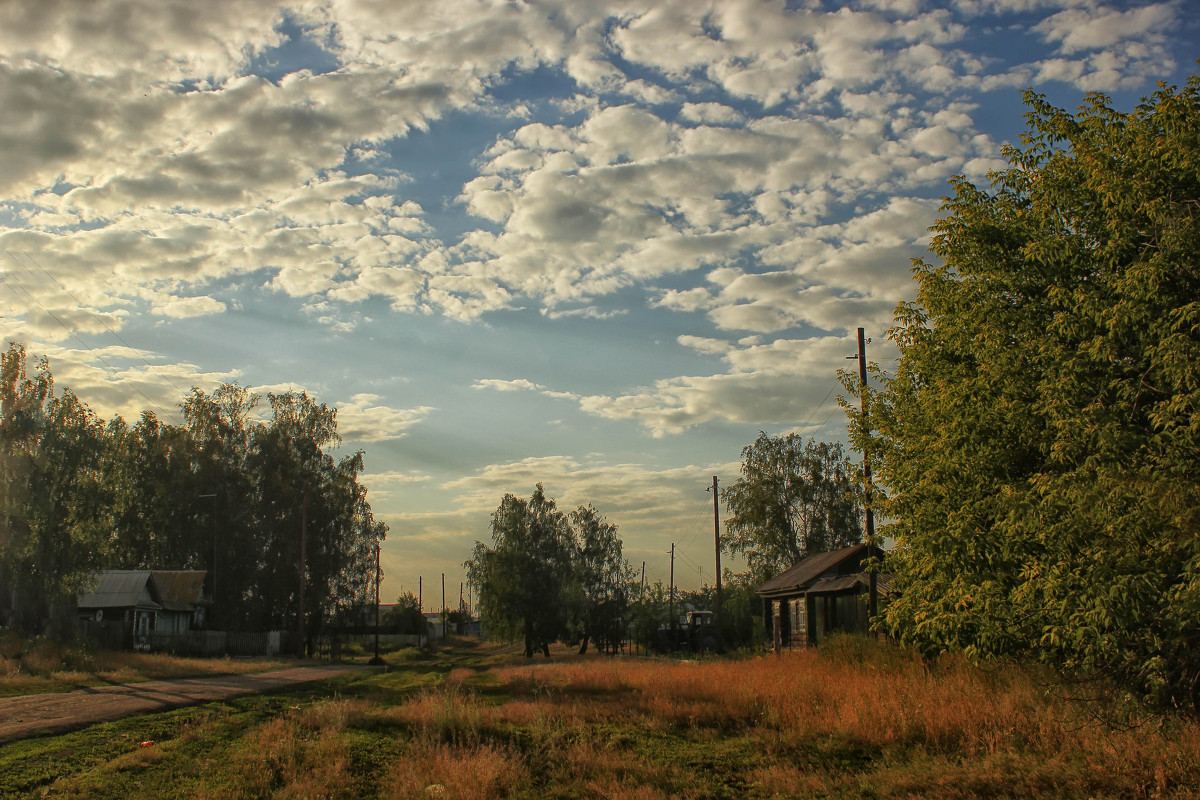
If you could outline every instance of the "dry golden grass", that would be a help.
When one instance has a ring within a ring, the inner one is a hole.
[[[221,789],[214,791],[203,789],[198,794],[205,797],[270,798],[290,800],[349,797],[349,787],[352,783],[348,768],[348,758],[340,727],[345,721],[344,709],[305,718],[304,714],[274,719],[258,727],[244,738],[236,754],[232,781],[224,779]],[[312,724],[323,720],[332,723],[330,727],[313,729]]]
[[[1146,716],[1135,729],[1115,729],[1092,720],[1087,707],[1058,698],[1027,673],[1011,666],[982,670],[958,658],[929,663],[896,648],[836,639],[826,650],[732,660],[678,661],[560,655],[552,660],[453,669],[430,689],[431,671],[407,668],[367,678],[360,695],[297,701],[296,706],[262,702],[252,721],[205,714],[153,751],[123,752],[105,768],[137,782],[168,770],[185,751],[210,760],[189,769],[203,777],[183,790],[141,796],[223,798],[539,798],[736,798],[748,800],[783,798],[1003,798],[1052,796],[1067,799],[1200,799],[1200,725],[1191,720]],[[99,784],[80,784],[81,798]]]
[[[457,800],[486,800],[503,796],[522,782],[524,774],[523,762],[519,756],[509,749],[490,745],[471,745],[418,741],[413,744],[392,767],[384,782],[380,796],[386,800],[426,800],[430,798],[453,798]]]
[[[0,696],[59,691],[104,683],[133,683],[150,680],[225,674],[245,674],[287,667],[289,662],[272,659],[228,659],[180,658],[171,655],[88,650],[68,647],[39,639],[27,647],[0,657]]]
[[[1131,729],[1117,729],[1089,717],[1088,708],[1056,698],[1020,669],[1006,667],[984,670],[952,657],[930,664],[903,650],[850,645],[845,652],[812,650],[733,661],[678,662],[598,659],[495,670],[493,676],[519,699],[505,705],[508,720],[530,724],[540,718],[539,709],[551,708],[569,724],[636,718],[646,729],[709,731],[758,739],[769,756],[783,758],[806,741],[844,743],[843,749],[886,761],[889,753],[915,753],[927,768],[891,771],[882,796],[921,796],[914,787],[925,786],[932,796],[976,797],[987,782],[1005,782],[1016,774],[1028,785],[1077,781],[1084,796],[1093,784],[1127,787],[1143,796],[1189,796],[1184,787],[1200,787],[1200,727],[1195,723],[1146,716]],[[784,761],[756,768],[753,780],[784,796],[804,795],[830,776],[795,768]],[[938,779],[929,787],[929,764],[936,765]],[[605,703],[593,705],[589,698],[605,694]]]

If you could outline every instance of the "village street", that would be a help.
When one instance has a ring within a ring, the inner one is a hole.
[[[136,714],[166,710],[206,701],[265,691],[285,686],[324,679],[367,667],[353,664],[333,664],[314,666],[301,666],[255,674],[176,679],[84,688],[66,693],[28,695],[0,699],[0,743],[46,733],[59,733]]]

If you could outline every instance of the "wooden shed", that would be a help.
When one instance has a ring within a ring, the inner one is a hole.
[[[757,588],[756,592],[764,601],[765,619],[775,650],[816,646],[830,632],[866,632],[868,628],[868,597],[870,576],[864,569],[864,562],[872,555],[882,560],[885,555],[883,550],[864,543],[810,556]],[[881,598],[891,593],[891,575],[877,572],[877,592]]]
[[[211,599],[204,587],[205,571],[120,570],[106,570],[93,574],[89,590],[77,594],[78,619],[90,630],[100,625],[118,635],[121,646],[142,649],[149,648],[149,636],[153,633],[181,633],[203,627]],[[118,640],[105,636],[114,645]]]

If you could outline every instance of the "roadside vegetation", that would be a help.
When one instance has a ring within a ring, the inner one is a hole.
[[[518,648],[474,645],[396,662],[385,671],[365,672],[280,693],[256,696],[98,725],[72,734],[11,743],[0,749],[0,796],[196,798],[733,798],[1053,797],[1064,798],[1194,797],[1200,781],[1200,725],[1182,718],[1124,712],[1118,726],[1111,711],[1061,697],[1015,666],[981,670],[954,656],[929,662],[906,650],[836,637],[819,651],[688,662],[576,654],[558,647],[550,661],[527,662]]]
[[[0,697],[70,691],[91,686],[134,683],[153,680],[228,674],[244,674],[282,668],[295,663],[284,660],[260,658],[250,659],[231,659],[180,658],[162,654],[138,653],[96,650],[77,645],[68,646],[43,638],[24,640],[11,634],[0,635]]]

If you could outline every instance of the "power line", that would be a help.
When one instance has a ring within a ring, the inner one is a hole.
[[[807,429],[809,424],[812,420],[812,418],[817,412],[827,401],[837,387],[837,382],[835,381],[831,386],[824,398],[817,404],[812,409],[809,416],[802,425],[802,429]],[[823,427],[824,423],[820,426]]]

